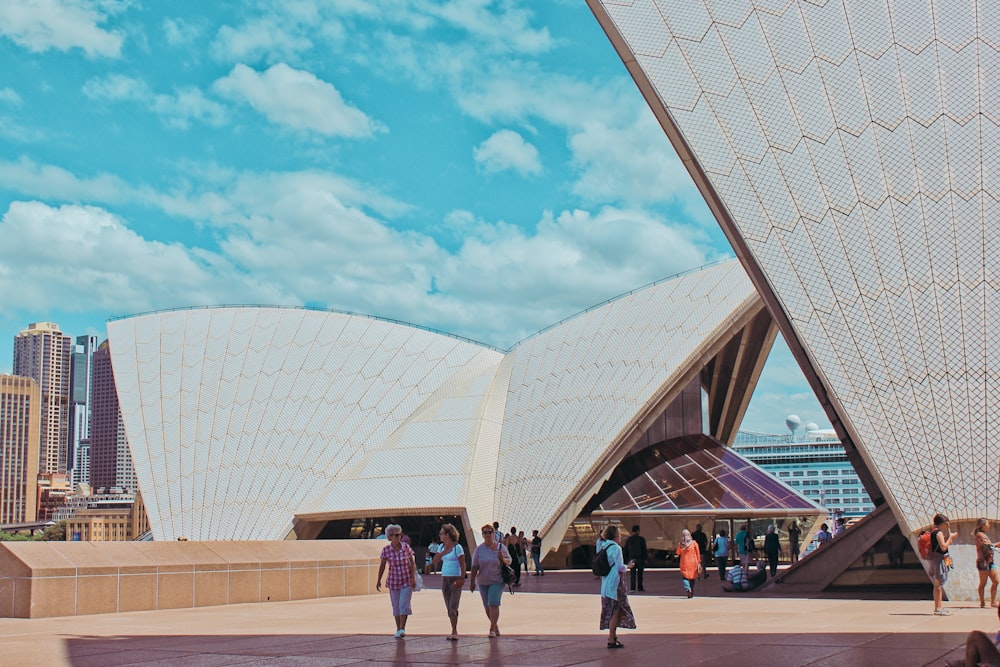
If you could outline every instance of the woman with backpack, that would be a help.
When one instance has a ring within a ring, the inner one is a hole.
[[[951,558],[948,552],[949,546],[958,534],[950,531],[949,519],[944,515],[939,513],[934,516],[934,527],[930,535],[931,550],[929,559],[930,565],[930,575],[933,581],[934,615],[951,615],[951,611],[943,607],[943,585],[946,581],[951,567]]]
[[[636,623],[628,601],[625,579],[622,575],[630,570],[633,564],[626,565],[623,561],[623,553],[620,544],[620,531],[617,525],[611,524],[604,529],[599,550],[603,550],[609,566],[606,574],[602,576],[601,595],[602,607],[600,621],[600,630],[609,630],[607,648],[623,648],[623,644],[617,638],[617,628],[636,629]]]

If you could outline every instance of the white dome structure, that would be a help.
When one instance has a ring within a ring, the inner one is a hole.
[[[244,307],[199,308],[149,314],[109,321],[109,338],[122,415],[155,539],[284,539],[294,525],[385,514],[457,514],[474,527],[498,517],[559,536],[669,402],[694,381],[706,388],[713,431],[730,443],[776,331],[741,266],[731,260],[637,290],[564,321],[525,340],[506,353],[471,341],[362,315],[294,308]],[[710,365],[722,354],[726,364]]]

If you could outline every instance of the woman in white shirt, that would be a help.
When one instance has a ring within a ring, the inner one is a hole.
[[[447,638],[453,641],[458,641],[457,627],[460,601],[466,575],[466,560],[463,548],[458,542],[459,538],[458,530],[451,524],[443,524],[440,533],[442,545],[440,551],[434,555],[433,563],[436,567],[440,563],[442,579],[442,591],[447,611],[451,624],[451,633]]]

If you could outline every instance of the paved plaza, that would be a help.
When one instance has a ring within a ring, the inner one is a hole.
[[[503,596],[500,639],[486,638],[488,625],[477,594],[463,596],[459,642],[446,641],[447,621],[439,591],[431,589],[415,594],[406,639],[396,640],[387,595],[42,619],[0,619],[0,664],[105,667],[126,665],[161,666],[286,665],[291,666],[441,664],[579,665],[615,664],[650,665],[942,665],[946,659],[959,659],[966,634],[971,628],[995,632],[998,624],[994,610],[952,602],[952,617],[934,617],[930,600],[857,599],[857,595],[841,594],[810,598],[785,598],[778,595],[721,594],[716,577],[699,583],[705,596],[682,598],[677,571],[648,572],[647,592],[630,598],[640,628],[619,633],[625,649],[609,650],[597,625],[600,605],[595,578],[584,572],[552,572],[544,577],[526,577],[515,595]],[[438,578],[427,577],[433,587]]]

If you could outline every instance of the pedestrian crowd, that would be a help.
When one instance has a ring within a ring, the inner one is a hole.
[[[488,637],[501,637],[500,616],[502,593],[521,586],[521,577],[533,570],[533,576],[544,576],[541,535],[534,529],[530,538],[513,526],[504,534],[498,521],[481,527],[481,542],[467,555],[457,527],[446,522],[426,549],[422,573],[441,575],[441,589],[446,614],[451,625],[447,640],[459,640],[459,611],[462,594],[466,586],[471,594],[478,590],[488,624]],[[694,598],[699,581],[710,577],[709,568],[715,566],[722,590],[735,593],[755,590],[777,574],[782,547],[776,524],[768,524],[760,546],[748,520],[732,537],[723,527],[711,538],[698,523],[693,531],[682,529],[674,551],[684,596]],[[601,606],[599,629],[608,631],[607,648],[623,648],[617,630],[636,628],[636,620],[629,603],[629,594],[645,592],[645,570],[652,554],[638,524],[632,526],[627,538],[616,524],[608,524],[597,539],[593,569],[600,582]],[[383,577],[390,596],[396,638],[405,637],[407,617],[412,614],[412,593],[422,585],[412,545],[400,526],[392,523],[383,530],[388,543],[382,550],[376,589],[382,591]],[[933,528],[920,535],[917,547],[933,582],[934,615],[951,615],[943,603],[943,588],[953,564],[948,549],[956,538],[946,515],[936,514]],[[1000,547],[989,535],[990,521],[980,518],[973,533],[976,548],[980,607],[986,607],[985,588],[990,583],[990,606],[998,609],[998,571],[993,550]],[[795,520],[785,526],[790,563],[799,561],[802,529]],[[827,548],[835,536],[824,522],[816,535],[817,550]],[[988,650],[979,635],[970,639],[979,655]],[[837,536],[846,529],[842,518],[834,523]],[[996,650],[997,645],[987,638],[987,643]]]

